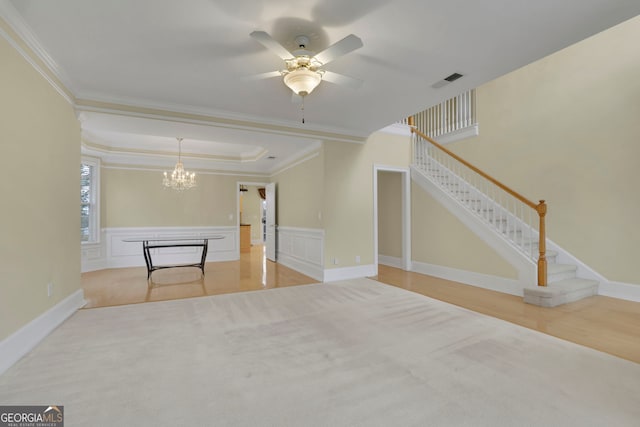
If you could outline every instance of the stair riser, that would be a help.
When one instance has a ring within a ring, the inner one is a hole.
[[[547,279],[548,283],[552,283],[567,279],[571,279],[576,277],[576,273],[575,270],[573,271],[568,271],[551,274],[551,273],[548,274]]]

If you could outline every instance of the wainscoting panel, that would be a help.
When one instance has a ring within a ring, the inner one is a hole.
[[[81,272],[95,271],[107,268],[106,259],[106,253],[105,234],[102,230],[100,241],[99,243],[81,243]]]
[[[278,262],[286,266],[313,278],[322,282],[324,265],[323,260],[324,236],[324,230],[320,229],[313,229],[290,227],[278,227],[277,238],[277,256]]]
[[[145,266],[141,242],[127,242],[123,240],[150,237],[163,237],[167,238],[180,237],[197,237],[215,235],[223,235],[224,239],[214,240],[209,240],[207,258],[207,262],[218,261],[227,261],[239,259],[239,251],[237,246],[238,236],[238,227],[231,226],[229,227],[141,227],[111,228],[105,229],[106,255],[106,268],[116,268],[140,266]],[[150,250],[155,265],[199,262],[201,248],[162,248]]]

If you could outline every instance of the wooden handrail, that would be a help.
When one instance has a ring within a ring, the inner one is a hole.
[[[417,129],[413,126],[411,126],[411,131],[417,134],[422,138],[428,141],[437,148],[466,166],[478,174],[502,189],[506,192],[532,208],[532,209],[537,210],[537,204],[531,201],[484,172],[452,152],[441,145]]]
[[[539,248],[538,271],[538,286],[547,286],[546,238],[545,219],[547,210],[547,206],[544,200],[541,200],[536,204],[484,172],[441,145],[417,129],[414,124],[413,116],[410,116],[407,121],[412,133],[419,135],[423,139],[428,141],[434,146],[478,174],[494,184],[509,194],[536,211],[539,217]]]

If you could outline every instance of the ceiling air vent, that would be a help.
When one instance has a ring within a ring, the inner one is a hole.
[[[444,78],[443,80],[439,81],[432,85],[433,88],[440,88],[462,77],[463,77],[463,75],[458,73],[454,73]]]

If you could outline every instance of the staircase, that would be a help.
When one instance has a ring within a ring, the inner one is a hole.
[[[523,271],[529,271],[522,280],[526,282],[523,287],[524,302],[545,307],[552,307],[576,301],[597,294],[599,281],[580,278],[576,276],[577,266],[557,263],[558,251],[552,250],[546,251],[547,240],[542,248],[546,261],[546,278],[544,262],[539,264],[540,252],[540,235],[544,235],[544,215],[547,209],[543,201],[536,205],[458,157],[416,129],[412,128],[414,136],[414,157],[412,167],[412,176],[428,183],[429,191],[438,191],[442,193],[438,196],[449,198],[447,204],[455,209],[461,209],[483,228],[491,232],[494,238],[485,240],[488,244],[500,246],[503,254],[506,247],[513,251],[513,257],[508,257],[526,265]],[[538,283],[544,286],[535,286],[535,275],[537,265]]]

